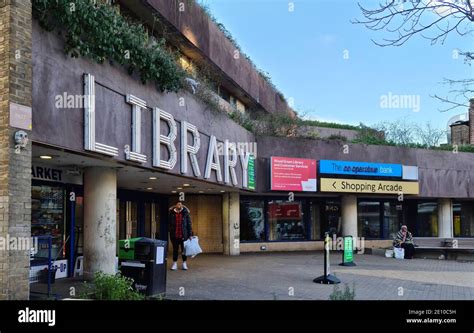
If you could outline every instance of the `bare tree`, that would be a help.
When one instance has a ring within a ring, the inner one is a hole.
[[[402,146],[421,145],[427,148],[435,147],[440,145],[442,139],[446,137],[446,131],[438,129],[429,122],[427,122],[423,125],[419,125],[414,123],[408,122],[406,119],[402,118],[401,119],[379,123],[379,124],[374,127],[385,134],[385,140],[394,144]]]
[[[409,145],[415,143],[416,139],[416,129],[414,125],[409,123],[403,119],[398,120],[389,122],[383,122],[375,126],[377,130],[384,133],[386,141],[391,142],[398,145]]]
[[[439,43],[443,44],[450,33],[455,33],[461,36],[468,36],[474,33],[474,19],[473,0],[385,0],[384,4],[380,2],[377,8],[370,9],[358,3],[359,7],[364,18],[363,20],[353,19],[352,23],[365,25],[369,29],[375,31],[385,30],[393,35],[380,41],[371,40],[377,45],[382,47],[391,46],[401,46],[415,35],[419,35],[428,40],[433,44]],[[465,102],[473,92],[474,78],[470,78],[454,80],[450,79],[444,79],[444,83],[454,87],[449,93],[454,94],[454,98],[435,95],[433,97],[450,106],[439,111],[447,111],[459,107],[466,107]],[[465,61],[469,66],[474,58],[474,51],[459,51],[459,55],[465,57]],[[456,102],[460,97],[464,98],[462,103]]]
[[[428,148],[439,146],[442,139],[446,137],[446,131],[437,128],[433,126],[430,122],[426,122],[423,126],[415,125],[417,140],[418,142]]]

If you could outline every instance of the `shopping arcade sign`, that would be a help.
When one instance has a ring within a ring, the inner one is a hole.
[[[223,146],[223,163],[221,164],[217,140],[216,136],[211,135],[207,151],[203,174],[197,157],[200,152],[201,140],[198,128],[187,121],[181,121],[179,146],[180,162],[180,174],[188,174],[189,160],[194,177],[202,177],[208,181],[214,172],[217,182],[232,186],[241,186],[245,189],[249,189],[249,164],[251,153],[241,148],[237,149],[236,143],[224,139]],[[152,167],[168,171],[174,168],[178,159],[178,151],[176,142],[178,134],[178,125],[173,115],[157,107],[152,107],[152,152],[151,163]],[[84,150],[114,157],[119,156],[119,148],[96,141],[96,124],[95,79],[93,75],[86,73],[84,77]],[[142,152],[141,113],[149,107],[145,101],[133,95],[126,95],[126,102],[130,105],[132,114],[131,135],[131,144],[124,147],[125,160],[143,164],[149,160],[149,156]],[[240,161],[242,183],[239,184],[235,168]],[[163,121],[169,129],[167,134],[161,134],[161,125]],[[168,151],[168,159],[161,158],[161,150],[162,146]],[[189,134],[192,139],[192,144],[187,143]],[[255,179],[255,174],[250,178]]]

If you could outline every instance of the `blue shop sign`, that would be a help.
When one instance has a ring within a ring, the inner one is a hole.
[[[362,176],[385,177],[402,177],[402,165],[398,164],[389,164],[377,163],[363,162],[347,161],[325,160],[321,160],[319,165],[320,167],[320,174],[334,174],[343,175]]]

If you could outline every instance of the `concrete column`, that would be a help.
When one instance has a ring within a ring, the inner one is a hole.
[[[438,200],[438,237],[443,238],[453,238],[453,209],[451,199],[447,199],[443,198]]]
[[[358,237],[357,212],[357,197],[354,195],[343,195],[341,199],[341,207],[342,229],[342,236],[345,236],[349,235],[354,237],[354,238]]]
[[[240,255],[240,193],[225,193],[223,196],[223,231],[224,254],[227,255]]]
[[[116,242],[116,223],[117,173],[115,169],[102,167],[93,167],[85,170],[84,177],[84,279],[91,279],[95,272],[101,271],[110,274],[115,274]]]

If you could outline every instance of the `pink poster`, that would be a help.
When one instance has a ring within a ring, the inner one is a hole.
[[[291,191],[314,192],[317,190],[316,181],[316,160],[303,159],[299,158],[279,157],[271,157],[271,190],[282,191]]]

